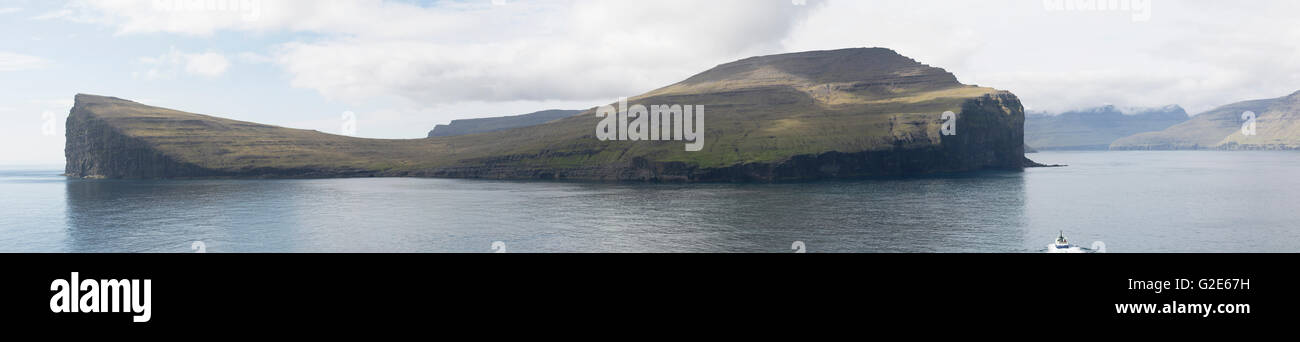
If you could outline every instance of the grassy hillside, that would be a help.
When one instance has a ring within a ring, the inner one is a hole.
[[[681,82],[630,99],[631,104],[674,104],[706,106],[704,151],[686,152],[682,141],[600,141],[593,135],[598,120],[593,110],[535,126],[468,135],[405,140],[362,139],[237,121],[149,106],[114,98],[78,94],[68,127],[68,175],[116,177],[213,177],[418,176],[457,177],[703,180],[808,178],[962,171],[990,168],[1018,168],[1023,158],[1023,111],[1014,95],[988,88],[961,85],[951,73],[915,62],[890,50],[877,48],[808,52],[751,58],[722,65]],[[938,134],[944,110],[958,113],[959,135],[946,138]],[[813,165],[793,165],[802,156],[814,157]],[[167,166],[139,165],[145,163],[174,163]],[[836,152],[830,159],[816,157]]]
[[[1143,133],[1117,140],[1110,147],[1114,150],[1184,150],[1207,149],[1293,149],[1300,148],[1300,122],[1297,117],[1300,112],[1300,91],[1287,97],[1272,99],[1245,101],[1226,105],[1195,116],[1186,122],[1158,132]],[[1243,125],[1242,114],[1247,111],[1256,112],[1256,135],[1248,137],[1242,135],[1241,130]]]
[[[1257,111],[1256,128],[1255,135],[1245,136],[1239,128],[1223,140],[1219,147],[1226,149],[1270,149],[1291,150],[1300,149],[1300,91],[1289,96],[1278,100],[1262,112]]]

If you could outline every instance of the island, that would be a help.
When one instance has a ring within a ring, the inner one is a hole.
[[[630,103],[648,106],[677,104],[704,108],[703,132],[706,140],[699,152],[685,150],[681,141],[603,141],[597,138],[597,107],[534,125],[466,134],[410,139],[365,139],[233,120],[151,106],[119,98],[78,94],[66,124],[66,175],[71,177],[145,179],[182,178],[446,177],[451,178],[714,182],[758,182],[935,174],[993,170],[1018,171],[1033,163],[1024,158],[1024,111],[1019,99],[1008,91],[961,84],[954,75],[883,48],[855,48],[753,57],[716,66],[677,83],[626,99]]]

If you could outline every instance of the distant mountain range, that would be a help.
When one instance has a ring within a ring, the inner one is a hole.
[[[687,134],[700,134],[689,144],[680,139],[655,139],[634,141],[601,139],[601,127],[609,122],[592,109],[555,119],[538,114],[527,118],[545,123],[509,129],[521,119],[454,122],[448,136],[403,140],[357,138],[244,122],[156,107],[111,97],[78,94],[66,124],[66,175],[91,178],[330,177],[398,176],[515,179],[569,179],[659,181],[772,181],[932,174],[986,170],[1022,170],[1028,163],[1024,156],[1024,110],[1018,98],[1009,92],[959,83],[954,75],[882,48],[861,48],[753,57],[720,65],[685,80],[626,100],[632,104],[698,106],[705,112]],[[646,132],[623,123],[620,132],[638,135]]]
[[[538,125],[578,114],[583,110],[547,110],[527,114],[511,116],[472,119],[454,120],[447,125],[438,125],[429,133],[427,137],[441,137],[493,132],[504,130]]]
[[[1131,110],[1126,113],[1115,107],[1110,105],[1083,110],[1072,111],[1054,115],[1040,112],[1027,114],[1025,128],[1025,144],[1037,150],[1107,150],[1115,140],[1140,133],[1159,131],[1189,120],[1189,116],[1184,109],[1176,105],[1154,108]]]
[[[1188,121],[1157,132],[1141,133],[1118,140],[1111,144],[1110,150],[1189,150],[1206,149],[1229,150],[1291,150],[1300,149],[1300,91],[1287,96],[1271,99],[1244,101],[1226,105],[1195,116]],[[1249,125],[1248,117],[1243,117],[1244,112],[1253,112],[1255,116],[1253,136],[1243,132],[1243,128]]]

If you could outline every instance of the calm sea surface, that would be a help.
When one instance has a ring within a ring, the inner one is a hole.
[[[120,181],[65,179],[59,169],[0,169],[0,252],[191,252],[192,242],[202,241],[208,252],[493,252],[493,242],[501,241],[508,252],[790,252],[793,242],[802,241],[808,252],[1042,252],[1061,229],[1077,244],[1088,246],[1102,240],[1108,252],[1300,252],[1300,152],[1047,152],[1028,155],[1039,162],[1071,165],[1065,168],[1030,169],[1023,173],[982,173],[962,176],[779,184],[650,184],[411,179]]]

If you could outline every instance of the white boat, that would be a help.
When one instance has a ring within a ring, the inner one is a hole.
[[[1056,239],[1053,243],[1048,245],[1048,253],[1083,253],[1084,251],[1080,247],[1070,244],[1067,238],[1063,236],[1063,231],[1061,231]]]

